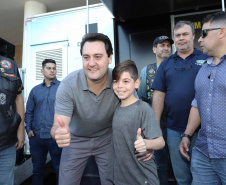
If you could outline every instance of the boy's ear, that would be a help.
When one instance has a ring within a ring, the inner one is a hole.
[[[138,78],[135,82],[135,88],[137,88],[138,90],[140,83],[140,79]]]

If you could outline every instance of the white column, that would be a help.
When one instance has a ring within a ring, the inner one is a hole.
[[[24,6],[24,22],[26,19],[27,18],[31,16],[43,13],[46,13],[47,11],[47,7],[43,4],[39,2],[35,1],[27,1]]]
[[[86,5],[87,19],[87,33],[89,33],[89,0],[86,0]]]
[[[26,60],[27,62],[26,55],[26,50],[27,44],[26,45],[27,38],[25,37],[27,37],[26,33],[27,29],[26,28],[26,24],[27,18],[38,14],[46,13],[47,11],[47,7],[43,4],[39,2],[35,1],[27,1],[24,6],[24,20],[23,43],[23,47],[22,64],[22,68],[25,69],[25,73],[26,71]],[[26,154],[30,154],[29,146],[28,137],[25,131],[25,142],[24,153]],[[24,99],[25,103],[27,102],[27,98],[25,97],[28,97],[27,86],[27,81],[25,78],[24,83]],[[25,180],[24,178],[23,181]]]
[[[222,11],[225,11],[225,5],[224,0],[222,0]]]
[[[23,49],[22,66],[24,68],[26,68],[26,42],[27,40],[26,35],[27,37],[26,33],[27,29],[26,28],[27,22],[27,18],[28,18],[35,15],[45,13],[47,12],[47,8],[44,4],[37,1],[33,1],[31,0],[30,2],[30,0],[26,2],[24,6],[24,20],[23,43]],[[25,93],[25,90],[24,91]]]
[[[26,2],[24,6],[24,21],[23,38],[23,47],[22,64],[22,68],[26,68],[26,39],[27,41],[26,35],[27,37],[26,33],[27,29],[26,28],[27,22],[27,18],[28,18],[35,15],[45,13],[47,12],[47,7],[42,3],[35,1],[30,0]],[[26,91],[25,89],[24,92]]]

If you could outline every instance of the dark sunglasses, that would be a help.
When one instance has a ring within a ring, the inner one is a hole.
[[[217,30],[222,28],[212,28],[210,29],[203,29],[201,32],[201,37],[204,38],[207,36],[207,32],[213,30]]]

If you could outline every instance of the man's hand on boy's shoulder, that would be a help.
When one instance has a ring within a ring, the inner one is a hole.
[[[136,139],[138,139],[134,142],[134,146],[136,151],[135,150],[135,155],[138,159],[139,160],[147,161],[151,159],[154,153],[154,150],[151,150],[146,148],[146,144],[142,136],[141,135],[141,128],[138,128],[137,132],[137,136]]]
[[[141,128],[138,128],[137,132],[137,136],[136,139],[137,139],[134,143],[135,150],[139,152],[140,153],[146,152],[147,150],[146,144],[144,139],[143,138],[141,134]]]
[[[151,150],[149,149],[145,152],[140,153],[136,151],[135,150],[135,155],[139,161],[140,160],[147,161],[151,159],[154,153],[154,150]]]

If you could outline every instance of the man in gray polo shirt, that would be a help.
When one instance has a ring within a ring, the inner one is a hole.
[[[59,185],[67,185],[71,184],[75,185],[79,185],[80,183],[83,172],[89,157],[94,156],[97,164],[102,185],[112,185],[112,182],[106,180],[106,170],[108,159],[108,155],[111,139],[111,129],[113,116],[115,108],[119,104],[119,100],[114,93],[112,87],[112,70],[107,68],[112,61],[112,57],[113,51],[110,39],[105,35],[98,33],[91,33],[84,36],[81,43],[81,52],[83,64],[83,69],[71,73],[61,82],[56,95],[54,122],[51,132],[51,136],[55,139],[59,147],[63,148],[60,165],[59,178]],[[154,152],[149,150],[150,153],[138,154],[139,159],[149,160]]]
[[[112,70],[107,67],[112,61],[112,57],[113,51],[111,43],[107,36],[99,33],[91,33],[84,36],[81,45],[81,52],[83,63],[83,69],[71,73],[62,81],[58,89],[56,97],[54,123],[51,132],[52,137],[56,140],[58,146],[63,148],[60,165],[59,180],[59,185],[80,184],[81,178],[85,167],[89,157],[94,156],[97,163],[101,181],[101,184],[106,185],[111,184],[106,178],[105,174],[107,165],[108,154],[111,138],[111,130],[113,114],[116,107],[119,102],[112,89]]]

